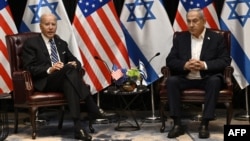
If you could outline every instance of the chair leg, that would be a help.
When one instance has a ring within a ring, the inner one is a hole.
[[[15,115],[14,116],[14,133],[17,133],[18,131],[18,116],[19,118],[18,113],[18,108],[15,108],[14,111]]]
[[[36,113],[38,109],[38,107],[31,107],[30,110],[30,119],[32,130],[32,139],[36,139],[36,130],[37,132],[36,125]]]
[[[93,132],[94,134],[95,130],[93,127],[93,122],[92,118],[90,119],[89,120],[89,129],[92,134]]]
[[[163,133],[165,129],[165,117],[164,113],[165,107],[164,109],[165,105],[165,102],[162,102],[161,100],[160,105],[160,113],[162,124],[161,129],[160,127],[160,132]]]
[[[64,116],[65,108],[66,107],[62,106],[60,112],[59,122],[58,125],[58,129],[62,129]]]
[[[227,119],[226,124],[229,125],[231,124],[232,116],[233,114],[232,103],[225,103],[225,104],[227,111]]]

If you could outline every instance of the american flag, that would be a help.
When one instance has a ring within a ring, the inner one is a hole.
[[[180,0],[179,2],[178,9],[176,14],[175,19],[173,26],[174,30],[177,31],[182,31],[187,30],[186,15],[188,10],[191,9],[196,8],[200,8],[202,9],[207,21],[206,26],[206,27],[215,29],[219,29],[219,23],[213,0]]]
[[[8,93],[13,90],[12,82],[11,77],[10,68],[8,59],[8,55],[5,38],[5,35],[8,35],[17,33],[17,30],[14,22],[12,16],[11,11],[8,4],[6,0],[0,0],[0,41],[0,51],[1,49],[0,56],[0,94],[4,93]]]
[[[86,71],[85,80],[87,83],[91,85],[91,89],[92,93],[99,91],[111,84],[111,68],[108,67],[114,64],[121,68],[128,68],[130,67],[128,54],[124,36],[121,28],[119,19],[115,10],[115,8],[112,0],[92,1],[94,0],[79,0],[76,7],[76,10],[73,22],[73,26],[74,32],[76,36],[80,50],[84,67]],[[96,60],[95,58],[101,58]]]
[[[116,80],[120,79],[123,75],[122,71],[120,70],[122,69],[118,69],[111,72],[111,74],[112,78]]]

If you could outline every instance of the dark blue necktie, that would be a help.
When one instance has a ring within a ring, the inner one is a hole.
[[[52,39],[49,40],[51,47],[51,60],[53,64],[59,61],[58,54],[57,56],[57,51],[55,43]]]

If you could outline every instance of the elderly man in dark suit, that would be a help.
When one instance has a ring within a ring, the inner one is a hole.
[[[174,38],[173,42],[173,46],[169,54],[166,59],[166,64],[170,69],[173,74],[166,82],[167,84],[167,90],[169,101],[170,115],[174,122],[174,126],[173,127],[168,134],[168,138],[174,138],[184,134],[184,130],[181,124],[181,120],[180,99],[181,90],[188,88],[201,88],[205,90],[205,101],[204,105],[203,118],[200,124],[199,131],[199,138],[209,138],[209,131],[208,129],[209,121],[214,118],[215,113],[215,109],[218,95],[223,83],[223,72],[225,67],[230,65],[231,61],[230,54],[226,48],[224,39],[221,35],[216,33],[205,27],[206,20],[201,9],[192,9],[188,11],[186,16],[187,20],[188,30],[183,32]]]
[[[55,15],[51,14],[44,14],[41,16],[40,25],[41,32],[40,36],[28,39],[24,44],[22,52],[22,57],[24,66],[23,67],[27,70],[31,72],[34,83],[34,86],[37,90],[45,92],[48,91],[63,92],[65,96],[68,101],[69,110],[74,122],[75,132],[75,138],[78,139],[87,141],[92,140],[92,137],[87,133],[82,124],[80,120],[80,99],[84,99],[86,102],[86,106],[90,115],[97,117],[106,116],[106,113],[102,112],[98,107],[92,98],[88,87],[84,84],[79,72],[82,68],[81,63],[77,59],[70,51],[66,42],[58,37],[55,33],[57,28],[57,19]]]

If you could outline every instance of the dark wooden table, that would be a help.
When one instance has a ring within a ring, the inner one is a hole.
[[[131,108],[131,106],[135,101],[138,97],[145,93],[149,91],[149,89],[145,86],[138,86],[135,90],[130,92],[126,91],[124,91],[121,89],[113,87],[109,87],[108,89],[103,92],[106,94],[108,94],[118,96],[122,99],[121,100],[125,106],[126,107],[122,107],[121,111],[118,114],[117,127],[116,125],[115,130],[120,131],[133,131],[140,130],[140,126],[137,120],[136,116]],[[129,122],[129,124],[122,124],[122,115],[127,111],[129,112],[131,117],[132,117],[134,123]],[[133,96],[132,99],[127,99],[126,96]]]

